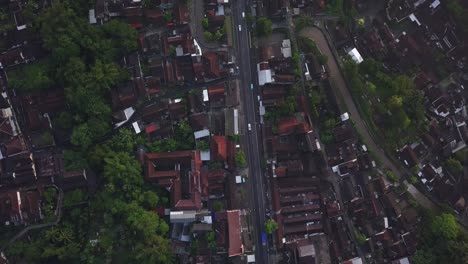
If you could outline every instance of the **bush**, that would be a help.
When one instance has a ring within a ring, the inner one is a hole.
[[[223,168],[223,164],[221,162],[213,161],[209,161],[208,164],[207,163],[209,169],[219,169]]]
[[[209,26],[209,23],[208,18],[203,18],[201,22],[204,29],[207,30]]]
[[[296,32],[300,32],[304,28],[313,26],[313,21],[311,17],[307,16],[301,16],[294,21],[295,27]]]
[[[163,19],[165,23],[172,22],[173,20],[173,16],[172,11],[165,11],[163,14]]]
[[[214,201],[212,207],[212,208],[215,212],[222,211],[224,208],[224,204],[220,201]]]
[[[418,178],[415,176],[411,176],[408,178],[408,182],[411,184],[416,184],[418,182]]]
[[[278,229],[278,224],[272,219],[268,219],[265,223],[264,228],[265,226],[265,231],[266,233],[271,235],[272,233]]]
[[[253,15],[249,14],[247,14],[246,17],[247,23],[250,25],[252,25],[255,19],[255,17]]]
[[[206,41],[213,41],[214,37],[212,33],[208,31],[205,31],[203,34],[204,37]]]
[[[217,30],[213,36],[213,38],[217,41],[219,41],[223,38],[224,34],[221,30]]]
[[[54,83],[53,79],[50,76],[49,70],[51,65],[46,61],[40,61],[38,62],[24,65],[14,70],[10,70],[8,73],[10,87],[21,90],[26,91],[34,91],[45,90],[51,87]]]
[[[331,15],[335,15],[341,17],[344,15],[343,4],[343,0],[330,0],[332,1],[327,1],[326,10],[327,13]]]
[[[213,252],[216,248],[216,236],[215,232],[211,231],[210,231],[206,234],[205,238],[208,244],[208,246]]]
[[[301,50],[305,53],[311,53],[316,55],[320,54],[320,52],[316,44],[312,39],[305,37],[299,36],[298,39],[298,45]]]
[[[460,162],[466,165],[468,165],[468,148],[465,148],[455,153],[454,158]]]
[[[269,19],[265,17],[261,17],[257,20],[256,31],[258,36],[264,36],[262,37],[270,36],[272,32],[272,21]]]
[[[247,166],[247,161],[245,155],[245,154],[242,150],[238,150],[235,155],[235,159],[236,165],[242,168],[248,167]]]
[[[387,170],[385,173],[385,174],[387,178],[390,182],[395,183],[398,181],[398,177],[390,170]]]
[[[210,144],[209,140],[205,139],[201,139],[196,142],[196,146],[198,150],[205,151],[209,150],[210,148]]]
[[[323,65],[327,64],[328,60],[328,57],[326,55],[320,54],[318,56],[318,62],[322,65]]]
[[[355,234],[356,238],[356,242],[361,246],[367,241],[367,237],[365,235],[358,231],[356,231]]]
[[[463,171],[463,166],[459,160],[452,158],[450,158],[446,160],[445,165],[450,173],[454,174],[455,175],[461,174]]]
[[[239,143],[240,141],[240,135],[237,134],[237,135],[228,136],[229,139],[235,143]]]
[[[73,116],[68,112],[61,112],[57,117],[53,119],[53,124],[57,125],[60,128],[65,129],[69,129],[73,127]]]

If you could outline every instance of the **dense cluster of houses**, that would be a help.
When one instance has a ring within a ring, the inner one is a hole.
[[[272,209],[269,214],[279,225],[275,238],[277,248],[281,248],[294,253],[296,263],[306,263],[311,260],[327,263],[320,255],[320,241],[311,239],[327,233],[329,247],[325,250],[333,262],[348,263],[362,263],[363,259],[357,257],[356,246],[360,249],[363,257],[375,259],[378,263],[409,263],[409,256],[413,255],[417,247],[416,228],[420,220],[416,209],[404,189],[388,183],[365,146],[359,139],[346,113],[340,116],[341,122],[331,130],[333,141],[322,148],[316,139],[317,135],[308,115],[308,107],[303,107],[301,98],[297,98],[298,106],[297,113],[278,119],[271,125],[267,119],[264,130],[265,149],[269,159],[268,168],[272,194]],[[438,1],[403,1],[387,1],[386,18],[377,16],[369,28],[359,31],[359,37],[354,42],[348,27],[339,23],[332,29],[336,47],[351,53],[359,62],[368,57],[374,57],[403,72],[407,72],[417,66],[419,70],[414,76],[415,84],[425,97],[429,129],[418,141],[401,147],[397,154],[404,166],[413,169],[423,185],[460,213],[465,209],[465,199],[462,186],[455,183],[464,182],[461,175],[449,175],[443,161],[464,148],[467,139],[465,97],[465,58],[460,33]],[[260,46],[257,71],[262,97],[261,105],[267,113],[283,103],[295,83],[293,72],[281,72],[282,66],[294,67],[285,49],[290,46],[289,40],[285,39]],[[257,1],[263,14],[273,18],[285,17],[288,7],[293,8],[294,15],[305,12],[322,12],[326,7],[327,1],[263,1]],[[326,72],[313,55],[305,54],[306,79],[314,85],[327,85]],[[330,176],[326,171],[327,165],[338,179],[338,184],[341,200],[337,198],[333,189],[324,182]],[[408,30],[397,32],[389,27],[390,21],[402,22],[407,18],[410,22]],[[449,76],[440,76],[442,71],[437,69],[436,64],[442,64],[455,72]],[[351,1],[346,4],[358,10],[367,7],[366,1]],[[449,58],[442,62],[435,62],[435,52],[440,52]],[[292,74],[291,80],[281,78],[284,74]],[[279,62],[281,66],[271,66]],[[347,215],[351,221],[346,221]]]
[[[238,149],[239,123],[238,105],[239,101],[237,82],[225,79],[233,70],[229,49],[222,47],[206,50],[199,45],[188,24],[190,20],[188,7],[181,1],[153,1],[151,8],[143,7],[140,1],[125,2],[117,4],[113,1],[97,1],[96,10],[92,13],[104,23],[107,19],[121,18],[139,31],[139,51],[124,58],[123,63],[133,77],[132,81],[111,91],[116,127],[128,127],[138,134],[145,134],[150,141],[162,141],[173,137],[177,126],[185,122],[193,132],[196,150],[188,150],[152,153],[144,149],[139,149],[138,158],[144,169],[144,177],[147,182],[166,189],[170,194],[170,207],[157,209],[161,217],[167,218],[171,225],[170,234],[172,249],[184,263],[210,263],[214,260],[223,262],[229,259],[243,264],[253,260],[246,230],[246,212],[240,209],[237,194],[246,177],[238,173],[234,158]],[[229,6],[229,1],[205,1],[205,12],[210,25],[217,29],[225,24],[224,8]],[[163,16],[168,13],[174,14],[172,20],[165,22]],[[144,97],[152,98],[146,102],[140,103]]]
[[[360,146],[349,120],[333,130],[336,142],[325,149],[320,141],[310,113],[311,109],[307,97],[292,93],[297,80],[292,71],[296,66],[291,58],[290,39],[278,40],[281,34],[274,33],[270,42],[260,46],[258,54],[260,63],[258,69],[261,99],[260,104],[263,126],[264,149],[267,157],[267,181],[272,195],[268,197],[272,209],[266,214],[278,224],[278,228],[272,237],[276,248],[286,253],[291,263],[334,263],[349,259],[353,259],[356,255],[355,246],[349,234],[348,228],[342,217],[345,211],[343,204],[335,194],[333,188],[328,182],[328,177],[344,177],[376,167],[368,155]],[[315,85],[330,85],[323,68],[313,54],[305,54],[306,68],[309,72],[307,80]],[[283,114],[275,119],[268,117],[268,113],[275,112],[289,97],[293,97],[296,104],[295,111],[287,115]],[[333,167],[340,175],[330,175],[327,167]],[[290,80],[277,78],[278,73],[282,76],[290,74]],[[273,72],[272,78],[264,78],[266,71]],[[261,83],[263,78],[268,81]],[[263,70],[260,65],[265,65]],[[343,154],[346,150],[348,155]]]
[[[65,98],[63,90],[52,89],[44,92],[25,93],[17,94],[8,88],[8,77],[6,72],[25,63],[32,63],[45,55],[37,36],[27,25],[28,21],[23,17],[24,7],[21,1],[1,1],[1,7],[12,19],[13,27],[9,30],[2,33],[2,49],[0,53],[0,87],[1,91],[0,104],[1,112],[0,133],[0,223],[2,227],[27,225],[41,222],[44,217],[42,209],[44,191],[52,186],[67,190],[77,188],[92,188],[94,183],[93,176],[88,174],[85,169],[69,170],[64,169],[64,157],[61,149],[54,147],[67,139],[52,126],[50,115],[65,109]]]
[[[155,210],[171,223],[170,235],[174,252],[182,258],[184,263],[211,263],[212,257],[221,261],[230,258],[245,263],[253,258],[248,253],[252,246],[244,246],[249,238],[246,232],[242,231],[246,225],[246,213],[239,209],[238,195],[240,187],[245,181],[245,176],[238,173],[234,158],[238,148],[239,116],[237,108],[239,101],[237,82],[225,79],[233,69],[228,48],[209,49],[203,52],[189,26],[189,10],[184,1],[151,1],[151,5],[145,6],[145,1],[129,0],[98,0],[93,8],[89,9],[89,23],[98,26],[114,19],[122,20],[138,30],[139,51],[122,57],[118,64],[129,72],[130,80],[111,89],[109,96],[112,104],[114,129],[126,127],[138,134],[143,134],[151,141],[165,140],[174,136],[175,128],[182,123],[187,124],[193,132],[196,150],[191,150],[151,153],[144,148],[139,149],[138,158],[144,169],[144,177],[147,182],[166,189],[170,194],[170,207]],[[7,72],[24,63],[32,63],[46,55],[42,49],[39,36],[34,35],[20,18],[23,11],[22,1],[7,1],[5,8],[11,11],[17,25],[3,38],[8,40],[0,54],[1,117],[0,180],[0,223],[7,226],[39,223],[44,217],[42,210],[44,189],[52,187],[65,191],[78,188],[95,189],[95,176],[85,168],[68,172],[64,165],[63,144],[69,141],[71,131],[55,126],[52,121],[56,114],[65,111],[67,107],[63,89],[51,89],[39,92],[19,92],[9,89]],[[224,24],[224,7],[229,5],[229,1],[205,1],[207,15],[212,26],[215,21]]]
[[[417,90],[423,95],[428,127],[427,132],[422,133],[418,140],[399,147],[396,154],[404,166],[411,170],[417,177],[419,182],[428,192],[432,192],[436,198],[451,205],[457,213],[464,213],[466,206],[465,199],[468,198],[468,193],[464,191],[466,183],[463,173],[455,174],[448,170],[445,161],[459,152],[465,151],[468,135],[466,101],[468,94],[465,88],[467,84],[466,60],[467,56],[464,41],[466,35],[442,2],[437,0],[418,1],[414,0],[393,0],[386,3],[384,16],[376,16],[367,28],[352,32],[344,24],[336,23],[328,29],[333,36],[336,47],[352,56],[356,54],[354,60],[359,63],[364,58],[373,58],[384,62],[387,67],[405,73],[414,72],[413,79]],[[353,6],[359,10],[361,0]],[[390,28],[391,24],[400,26]]]
[[[468,94],[465,88],[467,84],[465,34],[441,1],[435,0],[421,1],[395,0],[386,2],[385,17],[375,17],[370,26],[357,32],[350,32],[347,27],[337,24],[332,31],[337,48],[347,51],[356,49],[359,55],[365,58],[371,57],[382,61],[390,68],[406,73],[415,71],[413,77],[417,90],[424,96],[427,122],[427,131],[421,134],[417,140],[400,147],[396,154],[403,166],[407,167],[414,175],[419,185],[435,198],[450,205],[456,213],[463,215],[466,211],[466,200],[468,196],[466,189],[466,173],[461,172],[455,173],[449,169],[446,161],[461,152],[465,151],[468,138],[466,99]],[[416,243],[414,226],[418,223],[418,214],[408,203],[402,190],[387,186],[382,178],[377,179],[368,179],[358,174],[353,181],[343,181],[343,188],[349,189],[343,193],[349,193],[348,204],[353,220],[359,231],[367,238],[364,249],[368,252],[383,259],[392,260],[396,263],[409,263],[406,257],[414,253]],[[399,24],[399,27],[391,28],[390,24]]]
[[[424,95],[425,101],[426,116],[428,120],[428,131],[420,135],[420,139],[400,147],[397,154],[403,165],[414,170],[420,182],[429,192],[433,192],[436,197],[452,206],[459,213],[464,212],[466,207],[465,200],[468,194],[462,186],[467,183],[462,173],[455,174],[447,169],[445,161],[457,153],[465,149],[468,138],[466,99],[468,94],[465,88],[468,83],[466,68],[466,46],[463,40],[467,38],[441,1],[408,1],[389,1],[386,7],[386,19],[376,20],[370,30],[365,32],[361,41],[357,43],[357,48],[363,55],[381,59],[393,68],[399,69],[403,72],[409,72],[413,69],[417,69],[414,79],[417,90]],[[404,29],[399,31],[392,31],[388,25],[389,21],[396,23],[406,23]]]
[[[340,115],[341,122],[332,131],[334,141],[326,146],[327,162],[335,175],[339,177],[339,187],[341,195],[342,206],[334,201],[325,202],[331,228],[330,240],[331,238],[330,253],[333,260],[340,261],[353,257],[354,248],[349,246],[353,235],[348,232],[355,232],[356,241],[364,256],[374,259],[379,263],[395,261],[407,261],[409,256],[413,255],[416,247],[415,228],[419,221],[417,209],[408,202],[409,198],[404,190],[392,186],[378,171],[375,177],[376,164],[368,152],[366,146],[361,143],[347,114]],[[348,229],[343,214],[345,210],[352,223],[353,230]],[[352,261],[359,261],[358,258]]]

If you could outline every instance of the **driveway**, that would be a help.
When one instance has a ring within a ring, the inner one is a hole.
[[[320,29],[315,27],[304,29],[300,34],[303,36],[313,39],[323,54],[328,57],[329,76],[332,80],[334,92],[338,97],[340,94],[343,100],[336,100],[341,109],[348,109],[348,112],[355,125],[357,131],[361,135],[369,150],[381,161],[383,166],[391,170],[402,178],[403,176],[400,171],[387,156],[369,133],[366,125],[358,110],[357,109],[346,83],[342,72],[337,60],[325,36]],[[412,185],[408,183],[408,190],[414,197],[419,204],[429,209],[438,210],[438,206],[430,200],[416,188]]]

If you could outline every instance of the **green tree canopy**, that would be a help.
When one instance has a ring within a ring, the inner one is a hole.
[[[235,159],[236,165],[242,168],[247,167],[247,161],[245,155],[245,154],[242,150],[238,150],[235,155]]]
[[[123,192],[123,196],[134,195],[131,197],[135,197],[133,192],[140,187],[143,183],[142,169],[136,160],[127,153],[120,152],[114,153],[109,154],[104,160],[105,163],[104,168],[104,176],[108,185],[110,185],[114,187],[116,191]]]
[[[456,238],[459,232],[459,227],[456,219],[453,215],[449,214],[443,214],[435,217],[430,226],[432,232],[434,236],[439,237],[441,237],[448,240],[452,240]]]
[[[303,15],[298,18],[294,20],[295,28],[296,32],[300,32],[304,28],[313,26],[313,21],[311,17]]]
[[[109,22],[101,26],[101,29],[103,33],[105,38],[110,38],[112,42],[112,47],[117,47],[120,55],[124,55],[137,50],[138,46],[137,41],[137,34],[136,30],[129,25],[114,19]]]
[[[114,151],[119,152],[133,153],[135,151],[137,144],[142,143],[143,139],[137,136],[134,132],[127,128],[121,128],[113,135],[109,143],[110,146]]]
[[[256,27],[256,31],[258,35],[258,36],[262,36],[265,37],[271,35],[272,31],[272,21],[266,17],[261,17],[257,19]]]
[[[271,234],[277,230],[278,229],[278,225],[275,220],[272,219],[268,219],[265,223],[264,225],[265,231],[267,234]]]
[[[450,158],[446,160],[445,164],[447,168],[452,174],[457,175],[461,174],[463,171],[463,166],[460,161],[454,158]]]
[[[64,153],[64,167],[66,171],[72,171],[81,170],[87,168],[87,161],[84,154],[82,152],[70,150],[65,150]]]
[[[36,62],[38,63],[27,64],[13,71],[9,71],[9,83],[11,87],[21,90],[28,91],[33,91],[44,90],[50,88],[54,83],[53,79],[50,76],[49,70],[49,66],[47,61]]]

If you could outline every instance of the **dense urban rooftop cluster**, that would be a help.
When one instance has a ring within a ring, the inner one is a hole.
[[[468,228],[467,96],[468,74],[467,70],[468,4],[458,0],[252,0],[246,1],[212,0],[61,0],[0,0],[0,244],[0,263],[120,262],[125,263],[372,263],[413,264],[450,262],[461,263],[468,258],[463,228]]]

